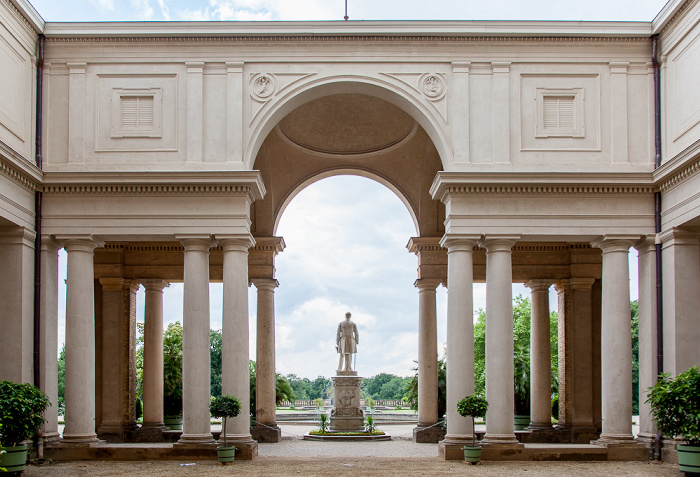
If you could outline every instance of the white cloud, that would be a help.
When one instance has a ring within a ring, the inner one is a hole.
[[[169,8],[165,0],[157,0],[161,13],[163,20],[167,21],[171,20]]]
[[[104,11],[114,11],[115,9],[114,0],[89,0],[90,3],[98,9]]]
[[[148,21],[152,20],[154,12],[154,10],[151,6],[148,0],[131,0],[131,4],[137,13],[138,17],[143,20]]]

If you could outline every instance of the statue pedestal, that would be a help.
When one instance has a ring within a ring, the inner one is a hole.
[[[364,431],[364,414],[360,407],[361,392],[360,387],[362,377],[357,376],[356,371],[340,371],[337,376],[332,377],[334,388],[334,397],[330,420],[330,430],[344,432],[359,432]]]

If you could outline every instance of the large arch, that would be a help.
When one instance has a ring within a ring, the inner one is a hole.
[[[262,116],[255,122],[244,153],[244,166],[248,169],[252,168],[262,145],[269,134],[284,117],[298,107],[313,100],[327,96],[344,93],[353,93],[376,97],[397,106],[412,117],[428,134],[440,156],[443,170],[450,170],[452,161],[452,148],[442,118],[424,102],[404,89],[386,79],[347,74],[318,78],[314,76],[312,80],[290,89],[279,95],[270,104],[263,107]]]

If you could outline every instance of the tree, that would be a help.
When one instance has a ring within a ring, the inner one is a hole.
[[[182,375],[183,355],[182,350],[183,328],[179,322],[169,323],[165,331],[163,340],[164,358],[164,370],[163,374],[164,382],[164,416],[179,416],[182,411]]]
[[[379,399],[379,396],[382,386],[391,381],[396,376],[392,374],[381,373],[373,377],[363,379],[361,387],[365,394],[375,399]]]
[[[291,386],[285,377],[277,373],[275,374],[276,380],[276,394],[275,399],[277,404],[284,400],[294,401],[296,397]],[[256,407],[256,365],[255,361],[249,360],[249,367],[250,405],[251,413],[254,414]]]
[[[439,418],[445,415],[447,410],[446,399],[446,391],[447,387],[446,376],[446,349],[442,357],[438,361],[438,414]],[[417,368],[414,368],[415,374],[412,378],[408,379],[405,389],[405,393],[404,395],[410,403],[412,409],[417,411],[418,407],[418,372]]]
[[[65,407],[65,354],[66,350],[64,341],[63,347],[62,346],[58,361],[58,375],[57,373],[58,381],[58,410],[59,414],[63,414]]]
[[[318,376],[311,384],[311,386],[308,392],[309,399],[313,399],[320,398],[326,399],[330,398],[330,392],[332,388],[332,381],[322,376]]]
[[[210,376],[211,396],[216,397],[222,396],[222,330],[210,330],[210,357],[211,361]]]
[[[639,415],[639,332],[638,300],[635,300],[630,303],[631,313],[631,326],[632,348],[632,389],[633,393],[632,397],[633,401],[633,415]]]
[[[296,396],[295,399],[300,399],[304,400],[309,399],[308,392],[311,382],[308,378],[301,378],[294,374],[288,374],[286,378],[292,388],[294,395]]]

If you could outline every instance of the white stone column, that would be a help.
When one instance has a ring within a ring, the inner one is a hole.
[[[101,245],[90,235],[80,237],[56,237],[62,242],[67,254],[66,338],[65,389],[65,405],[66,411],[63,438],[64,443],[88,443],[97,442],[95,416],[95,348],[94,297],[94,249]]]
[[[257,335],[256,358],[256,408],[255,412],[256,420],[267,429],[272,428],[273,435],[277,427],[275,415],[276,411],[275,342],[274,290],[278,285],[277,279],[254,279],[253,283],[257,289]],[[274,435],[270,438],[265,437],[264,441],[276,441]]]
[[[52,405],[44,412],[45,423],[42,429],[42,435],[46,443],[60,439],[60,435],[58,431],[58,403],[57,354],[58,268],[58,251],[61,247],[60,243],[54,240],[49,236],[43,236],[41,244],[41,289],[40,312],[40,333],[41,349],[40,364],[41,368],[40,379],[40,388],[46,393]]]
[[[438,367],[436,293],[436,289],[440,284],[440,280],[434,279],[417,279],[415,285],[419,290],[419,324],[418,337],[419,341],[418,360],[418,427],[428,427],[434,425],[439,420],[438,411]]]
[[[648,235],[634,246],[638,251],[638,283],[639,291],[638,295],[639,355],[639,427],[638,439],[643,439],[649,442],[655,438],[656,432],[656,426],[650,414],[651,410],[650,405],[645,403],[648,395],[647,391],[656,381],[658,372],[657,363],[657,349],[656,274],[655,235]]]
[[[700,243],[700,237],[697,233],[679,228],[674,228],[660,233],[662,245],[663,291],[663,371],[675,376],[700,363],[700,327],[697,323],[700,319]]]
[[[448,265],[447,280],[448,292],[446,365],[447,395],[447,427],[445,440],[440,443],[440,451],[446,459],[456,459],[463,446],[471,443],[474,433],[471,419],[460,416],[457,412],[457,404],[459,400],[474,393],[474,360],[473,301],[473,249],[481,236],[446,236],[441,241],[440,245],[448,250]]]
[[[619,236],[609,235],[591,244],[602,249],[602,297],[601,330],[602,431],[599,442],[604,444],[610,442],[632,440],[632,387],[631,322],[628,255],[630,246],[639,240],[639,236]]]
[[[210,393],[210,329],[209,286],[209,249],[215,244],[209,236],[198,237],[176,237],[184,245],[184,286],[183,309],[183,432],[178,444],[209,444],[214,442],[210,429],[210,415],[209,411]]]
[[[531,314],[530,353],[531,369],[530,373],[531,383],[530,389],[531,395],[531,416],[530,429],[551,429],[551,353],[549,311],[549,289],[552,283],[550,280],[535,279],[529,281],[524,285],[531,289]]]
[[[163,336],[163,288],[170,286],[167,281],[159,279],[149,279],[140,281],[145,289],[144,338],[143,387],[143,427],[164,428],[163,419],[163,381],[164,377]]]
[[[252,237],[232,238],[216,236],[223,249],[223,296],[222,353],[222,394],[233,395],[241,401],[241,410],[240,415],[227,421],[227,438],[238,446],[240,442],[251,442],[250,423],[249,349],[248,282],[248,249],[255,243]]]
[[[519,236],[494,236],[486,237],[479,245],[486,250],[486,351],[486,397],[489,403],[486,419],[486,433],[484,437],[484,444],[519,444],[514,434],[514,387],[512,281],[511,251]]]

